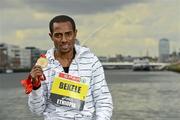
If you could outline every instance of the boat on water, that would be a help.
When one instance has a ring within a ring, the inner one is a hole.
[[[6,68],[5,73],[13,73],[13,70],[11,69],[7,69]]]
[[[144,58],[138,58],[140,59],[136,59],[133,61],[133,65],[132,69],[135,71],[150,71],[150,67],[151,68],[149,64],[149,60]]]

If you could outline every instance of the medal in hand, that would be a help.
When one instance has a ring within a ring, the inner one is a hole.
[[[48,63],[48,61],[45,55],[41,55],[41,57],[37,60],[36,65],[42,66],[40,67],[43,68],[47,67]]]
[[[21,80],[21,83],[25,90],[26,95],[27,94],[31,93],[34,87],[36,87],[36,88],[40,86],[42,80],[43,81],[46,79],[44,73],[43,75],[38,77],[38,81],[34,83],[32,83],[32,77],[30,74],[27,79]],[[48,63],[48,61],[45,55],[41,55],[39,59],[37,60],[36,65],[42,66],[40,67],[43,68],[47,67]]]

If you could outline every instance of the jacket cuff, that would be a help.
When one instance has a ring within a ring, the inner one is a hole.
[[[43,95],[42,94],[42,87],[40,86],[39,88],[35,90],[33,89],[31,93],[30,92],[30,96],[34,96],[34,97]]]
[[[33,90],[37,90],[41,87],[41,83],[40,85],[36,87],[37,86],[33,86]]]

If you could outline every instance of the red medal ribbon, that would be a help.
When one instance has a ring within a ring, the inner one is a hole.
[[[35,90],[39,88],[41,84],[41,80],[42,81],[46,80],[46,78],[44,74],[40,76],[38,76],[38,80],[32,82],[32,76],[29,74],[27,78],[28,79],[21,80],[21,83],[25,90],[25,93],[28,94],[32,92],[32,90]],[[40,57],[45,58],[46,58],[45,54],[41,54]]]
[[[25,90],[26,95],[27,94],[31,93],[33,89],[36,89],[40,87],[41,83],[41,81],[47,80],[46,79],[46,78],[44,74],[41,76],[39,76],[37,81],[33,82],[32,81],[32,76],[30,75],[28,75],[28,78],[23,80],[21,80],[21,83]]]

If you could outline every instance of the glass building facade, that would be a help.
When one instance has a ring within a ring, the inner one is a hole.
[[[159,44],[159,62],[168,62],[169,61],[170,47],[169,40],[167,39],[160,39]]]

